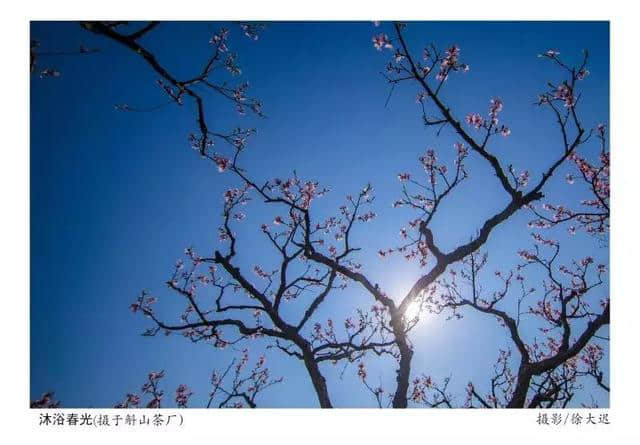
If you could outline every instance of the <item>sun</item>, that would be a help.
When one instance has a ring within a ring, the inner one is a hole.
[[[412,301],[407,307],[404,313],[404,317],[408,320],[412,320],[420,314],[420,308],[421,310],[420,303],[417,301]]]

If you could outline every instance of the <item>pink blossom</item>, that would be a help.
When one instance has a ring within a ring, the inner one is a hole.
[[[236,198],[240,197],[243,193],[243,191],[239,189],[235,188],[237,189],[228,189],[224,194],[224,199],[225,203],[229,204],[233,202]]]
[[[220,242],[229,240],[229,235],[221,226],[218,230],[218,238]]]
[[[456,58],[458,57],[460,53],[460,48],[456,45],[454,45],[447,49],[446,54],[447,58]]]
[[[476,128],[476,129],[480,129],[484,124],[484,120],[480,114],[475,113],[467,115],[465,119],[468,124]]]
[[[458,156],[459,159],[467,156],[468,154],[468,149],[461,143],[458,142],[454,143],[454,148],[456,149]]]
[[[560,52],[556,50],[552,49],[549,49],[551,50],[547,50],[544,54],[539,55],[540,57],[545,56],[552,58],[560,54]]]
[[[355,326],[350,318],[346,318],[344,323],[345,329],[350,330],[348,329],[353,329]]]
[[[157,302],[157,298],[155,297],[149,297],[145,300],[145,304],[150,305],[151,305]]]
[[[258,32],[261,27],[260,25],[248,24],[241,24],[240,26],[244,32],[245,36],[253,40],[258,40],[259,37]]]
[[[148,378],[151,381],[156,381],[164,377],[165,373],[164,374],[164,370],[157,372],[153,372],[149,373]]]
[[[159,396],[155,396],[146,406],[146,408],[151,409],[155,409],[160,407],[161,399],[161,395]]]
[[[545,229],[551,227],[550,223],[544,220],[540,219],[537,220],[529,221],[528,226],[531,227],[542,229]]]
[[[518,185],[522,187],[525,187],[528,183],[530,176],[528,171],[522,171],[518,177]]]
[[[581,260],[582,267],[583,266],[587,267],[586,266],[593,263],[593,258],[589,256],[586,257]]]
[[[373,37],[372,40],[375,48],[379,51],[383,49],[383,48],[392,49],[393,47],[387,35],[383,33]]]
[[[214,36],[210,39],[209,44],[216,45],[221,52],[227,51],[228,49],[225,43],[229,32],[226,28],[222,28],[218,33],[214,34]]]
[[[256,274],[257,275],[262,278],[267,279],[271,277],[271,274],[270,274],[266,272],[258,265],[254,266],[254,271]]]
[[[140,401],[140,397],[138,395],[134,394],[128,393],[126,397],[127,399],[127,404],[135,406],[139,405]]]
[[[178,407],[186,407],[188,402],[189,397],[193,394],[186,385],[180,384],[176,390],[175,400]]]
[[[563,83],[558,86],[554,92],[554,97],[558,99],[563,100],[565,107],[569,108],[575,106],[575,100],[573,95],[573,91],[571,89],[566,83]]]
[[[448,79],[448,75],[446,70],[441,70],[436,76],[436,80],[440,81],[444,81]]]
[[[496,97],[490,100],[489,115],[493,124],[497,124],[497,117],[498,113],[502,111],[503,107],[503,103],[501,99]]]
[[[525,250],[520,250],[519,252],[518,250],[518,255],[522,257],[524,259],[530,262],[536,261],[537,260],[537,256],[533,253]]]
[[[425,155],[419,157],[419,160],[427,170],[430,170],[435,164],[437,160],[437,158],[433,149],[428,149]]]
[[[582,80],[587,77],[590,73],[586,68],[582,68],[576,75],[576,77],[578,80]]]
[[[367,222],[375,218],[376,217],[376,213],[370,211],[362,215],[358,216],[358,220],[362,221],[363,222]]]
[[[366,369],[364,363],[359,361],[357,374],[363,381],[366,379],[367,375]]]

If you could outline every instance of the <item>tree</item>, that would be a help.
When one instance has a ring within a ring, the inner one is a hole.
[[[491,98],[487,114],[471,113],[462,120],[444,96],[448,85],[471,69],[461,61],[461,49],[454,45],[443,51],[431,44],[418,57],[409,49],[404,23],[392,24],[392,37],[382,31],[372,37],[374,49],[391,55],[384,74],[392,93],[398,85],[411,84],[418,89],[417,100],[424,125],[456,136],[452,166],[440,160],[437,151],[431,148],[418,158],[423,178],[405,171],[397,175],[402,187],[394,207],[409,208],[416,213],[400,231],[401,243],[376,251],[355,245],[354,231],[374,218],[374,187],[370,182],[347,197],[335,216],[316,214],[314,204],[330,190],[317,182],[299,177],[295,170],[290,177],[272,179],[243,167],[247,138],[254,131],[237,129],[227,134],[212,132],[206,124],[203,99],[195,86],[204,86],[232,101],[241,113],[246,107],[261,116],[261,101],[246,98],[246,83],[234,88],[209,80],[219,66],[238,74],[235,58],[226,52],[227,30],[216,33],[211,42],[215,51],[199,73],[184,81],[171,74],[139,40],[159,24],[154,21],[128,34],[119,31],[122,22],[84,22],[84,29],[106,37],[137,53],[163,80],[158,84],[178,106],[186,99],[194,101],[199,134],[190,136],[191,145],[221,173],[233,175],[237,185],[224,192],[223,215],[217,234],[226,247],[215,248],[212,255],[200,255],[194,247],[185,248],[185,258],[177,263],[166,283],[170,291],[184,299],[185,309],[176,322],[167,321],[154,310],[157,298],[143,291],[129,308],[147,317],[153,323],[144,335],[179,333],[192,341],[224,348],[258,339],[291,359],[302,362],[321,408],[332,408],[331,386],[322,370],[325,363],[356,363],[356,374],[379,406],[407,407],[412,403],[435,407],[457,405],[447,377],[440,383],[415,369],[412,332],[425,312],[457,319],[472,311],[498,319],[515,351],[501,349],[485,395],[473,381],[466,386],[465,407],[567,407],[587,378],[608,393],[607,375],[601,368],[607,338],[599,334],[609,323],[609,298],[601,290],[606,282],[606,264],[596,264],[592,256],[574,259],[570,265],[559,264],[561,241],[540,234],[541,229],[567,226],[569,235],[582,230],[601,243],[607,241],[609,225],[609,156],[605,124],[589,129],[582,119],[580,84],[588,75],[588,52],[577,67],[565,63],[553,48],[538,56],[558,67],[558,80],[548,83],[535,105],[549,111],[559,127],[558,149],[538,179],[526,170],[518,172],[491,149],[496,138],[515,139],[509,127],[498,121],[504,105],[500,97]],[[497,181],[505,197],[499,212],[477,223],[478,230],[467,242],[445,249],[432,229],[433,218],[444,217],[442,208],[470,175],[467,161],[471,156],[484,161],[492,173],[484,180]],[[213,376],[210,406],[257,406],[256,395],[281,379],[271,379],[261,357],[247,376],[242,374],[249,360],[246,348],[239,360]],[[522,261],[512,270],[486,273],[489,253],[481,251],[498,228],[524,212],[530,212],[534,248],[518,247]],[[420,265],[421,273],[405,296],[389,295],[361,263],[361,255],[386,257],[399,255]],[[567,183],[581,182],[588,195],[576,207],[544,202],[546,187],[562,165],[575,164],[575,173],[566,176]],[[348,295],[356,286],[368,295],[371,307],[357,309],[351,316],[342,309],[322,323],[318,317],[320,307],[336,294]],[[260,231],[271,248],[270,256],[243,243],[237,231],[249,211],[275,215],[272,221],[261,224]],[[396,366],[394,387],[389,391],[371,383],[364,359],[391,357]],[[142,391],[151,395],[148,407],[160,407],[159,373],[151,373]],[[238,265],[241,254],[261,258],[250,272]],[[182,384],[175,393],[177,406],[186,406],[191,392]],[[228,142],[230,155],[213,151],[215,138]],[[129,393],[119,407],[140,406],[139,396]],[[247,36],[256,37],[257,25],[241,24]],[[594,160],[585,150],[596,142],[600,152]],[[541,332],[545,340],[539,341],[531,332]],[[135,111],[135,107],[120,105],[122,111]],[[500,284],[496,291],[485,289]]]

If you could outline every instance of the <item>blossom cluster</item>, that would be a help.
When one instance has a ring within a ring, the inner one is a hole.
[[[478,130],[483,128],[490,132],[499,133],[504,137],[511,135],[511,129],[503,125],[499,125],[498,115],[503,109],[504,105],[502,99],[495,97],[490,100],[489,111],[488,113],[489,119],[487,120],[481,115],[477,113],[470,113],[464,118],[468,125]]]

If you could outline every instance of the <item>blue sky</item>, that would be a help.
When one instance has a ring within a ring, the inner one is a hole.
[[[218,173],[189,148],[186,136],[197,128],[189,102],[182,108],[171,106],[149,113],[119,113],[113,105],[152,106],[167,100],[155,83],[156,75],[130,51],[81,29],[75,22],[32,22],[31,31],[43,51],[75,49],[81,44],[102,49],[98,54],[41,59],[62,72],[60,78],[31,80],[31,399],[51,388],[66,407],[112,407],[126,392],[138,391],[148,372],[165,368],[167,396],[182,382],[194,388],[193,407],[205,403],[211,369],[226,366],[234,351],[220,351],[176,337],[149,338],[138,335],[149,325],[126,309],[142,288],[160,297],[159,309],[167,318],[178,315],[183,305],[163,284],[186,246],[208,252],[219,245],[217,234],[224,189],[236,184],[231,175]],[[392,295],[402,297],[419,276],[418,268],[400,259],[380,260],[374,252],[399,242],[398,232],[410,217],[410,213],[390,207],[401,191],[396,175],[407,170],[418,174],[417,156],[429,146],[450,157],[455,137],[446,131],[438,137],[433,130],[423,127],[415,100],[416,86],[408,84],[397,88],[385,108],[389,88],[380,74],[390,56],[373,49],[371,35],[391,29],[363,23],[271,23],[255,43],[234,29],[230,40],[253,96],[263,100],[266,119],[237,115],[228,102],[207,95],[207,114],[211,128],[224,130],[238,126],[258,128],[242,163],[259,180],[290,176],[292,170],[333,189],[315,208],[319,216],[334,213],[346,194],[356,192],[369,181],[375,186],[377,219],[358,229],[356,240],[366,251],[359,257],[371,277]],[[528,169],[535,180],[559,149],[559,134],[551,115],[531,105],[548,81],[559,79],[560,71],[535,55],[554,47],[571,63],[578,63],[583,48],[590,50],[589,77],[583,82],[582,114],[587,128],[609,120],[609,25],[605,22],[429,22],[411,23],[405,34],[415,54],[427,43],[461,46],[461,59],[471,67],[469,73],[451,75],[442,93],[460,119],[470,112],[486,113],[489,99],[498,95],[505,103],[502,119],[512,130],[511,136],[494,144],[493,151],[518,170]],[[412,335],[416,350],[413,370],[440,378],[452,375],[451,392],[462,398],[469,379],[482,386],[499,351],[510,343],[494,319],[470,314],[459,322],[428,316]],[[446,251],[471,237],[486,218],[503,207],[507,199],[486,165],[474,157],[468,162],[471,177],[442,208],[431,229]],[[221,24],[184,22],[161,24],[145,42],[179,78],[198,71],[208,54],[208,39]],[[301,364],[272,350],[267,353],[272,374],[285,376],[285,382],[263,394],[261,407],[316,407],[315,395]],[[530,244],[529,215],[522,212],[497,229],[487,245],[491,269],[511,267],[518,261],[515,251]],[[335,406],[372,406],[373,400],[357,381],[353,365],[340,377],[341,366],[325,368]],[[245,270],[270,261],[266,248],[250,255],[247,250],[264,244],[256,227],[273,219],[274,213],[257,206],[243,224],[239,260]],[[608,250],[582,234],[568,239],[559,228],[564,258],[591,256],[608,264]],[[345,307],[369,306],[372,302],[355,287],[329,301],[318,316],[339,318]],[[563,168],[548,187],[549,200],[572,202],[582,196],[579,189],[566,187]],[[393,367],[389,362],[367,359],[371,378],[392,391]],[[594,390],[595,399],[607,405],[606,396]],[[584,148],[594,154],[598,148],[592,144]],[[262,349],[255,344],[253,357]]]

